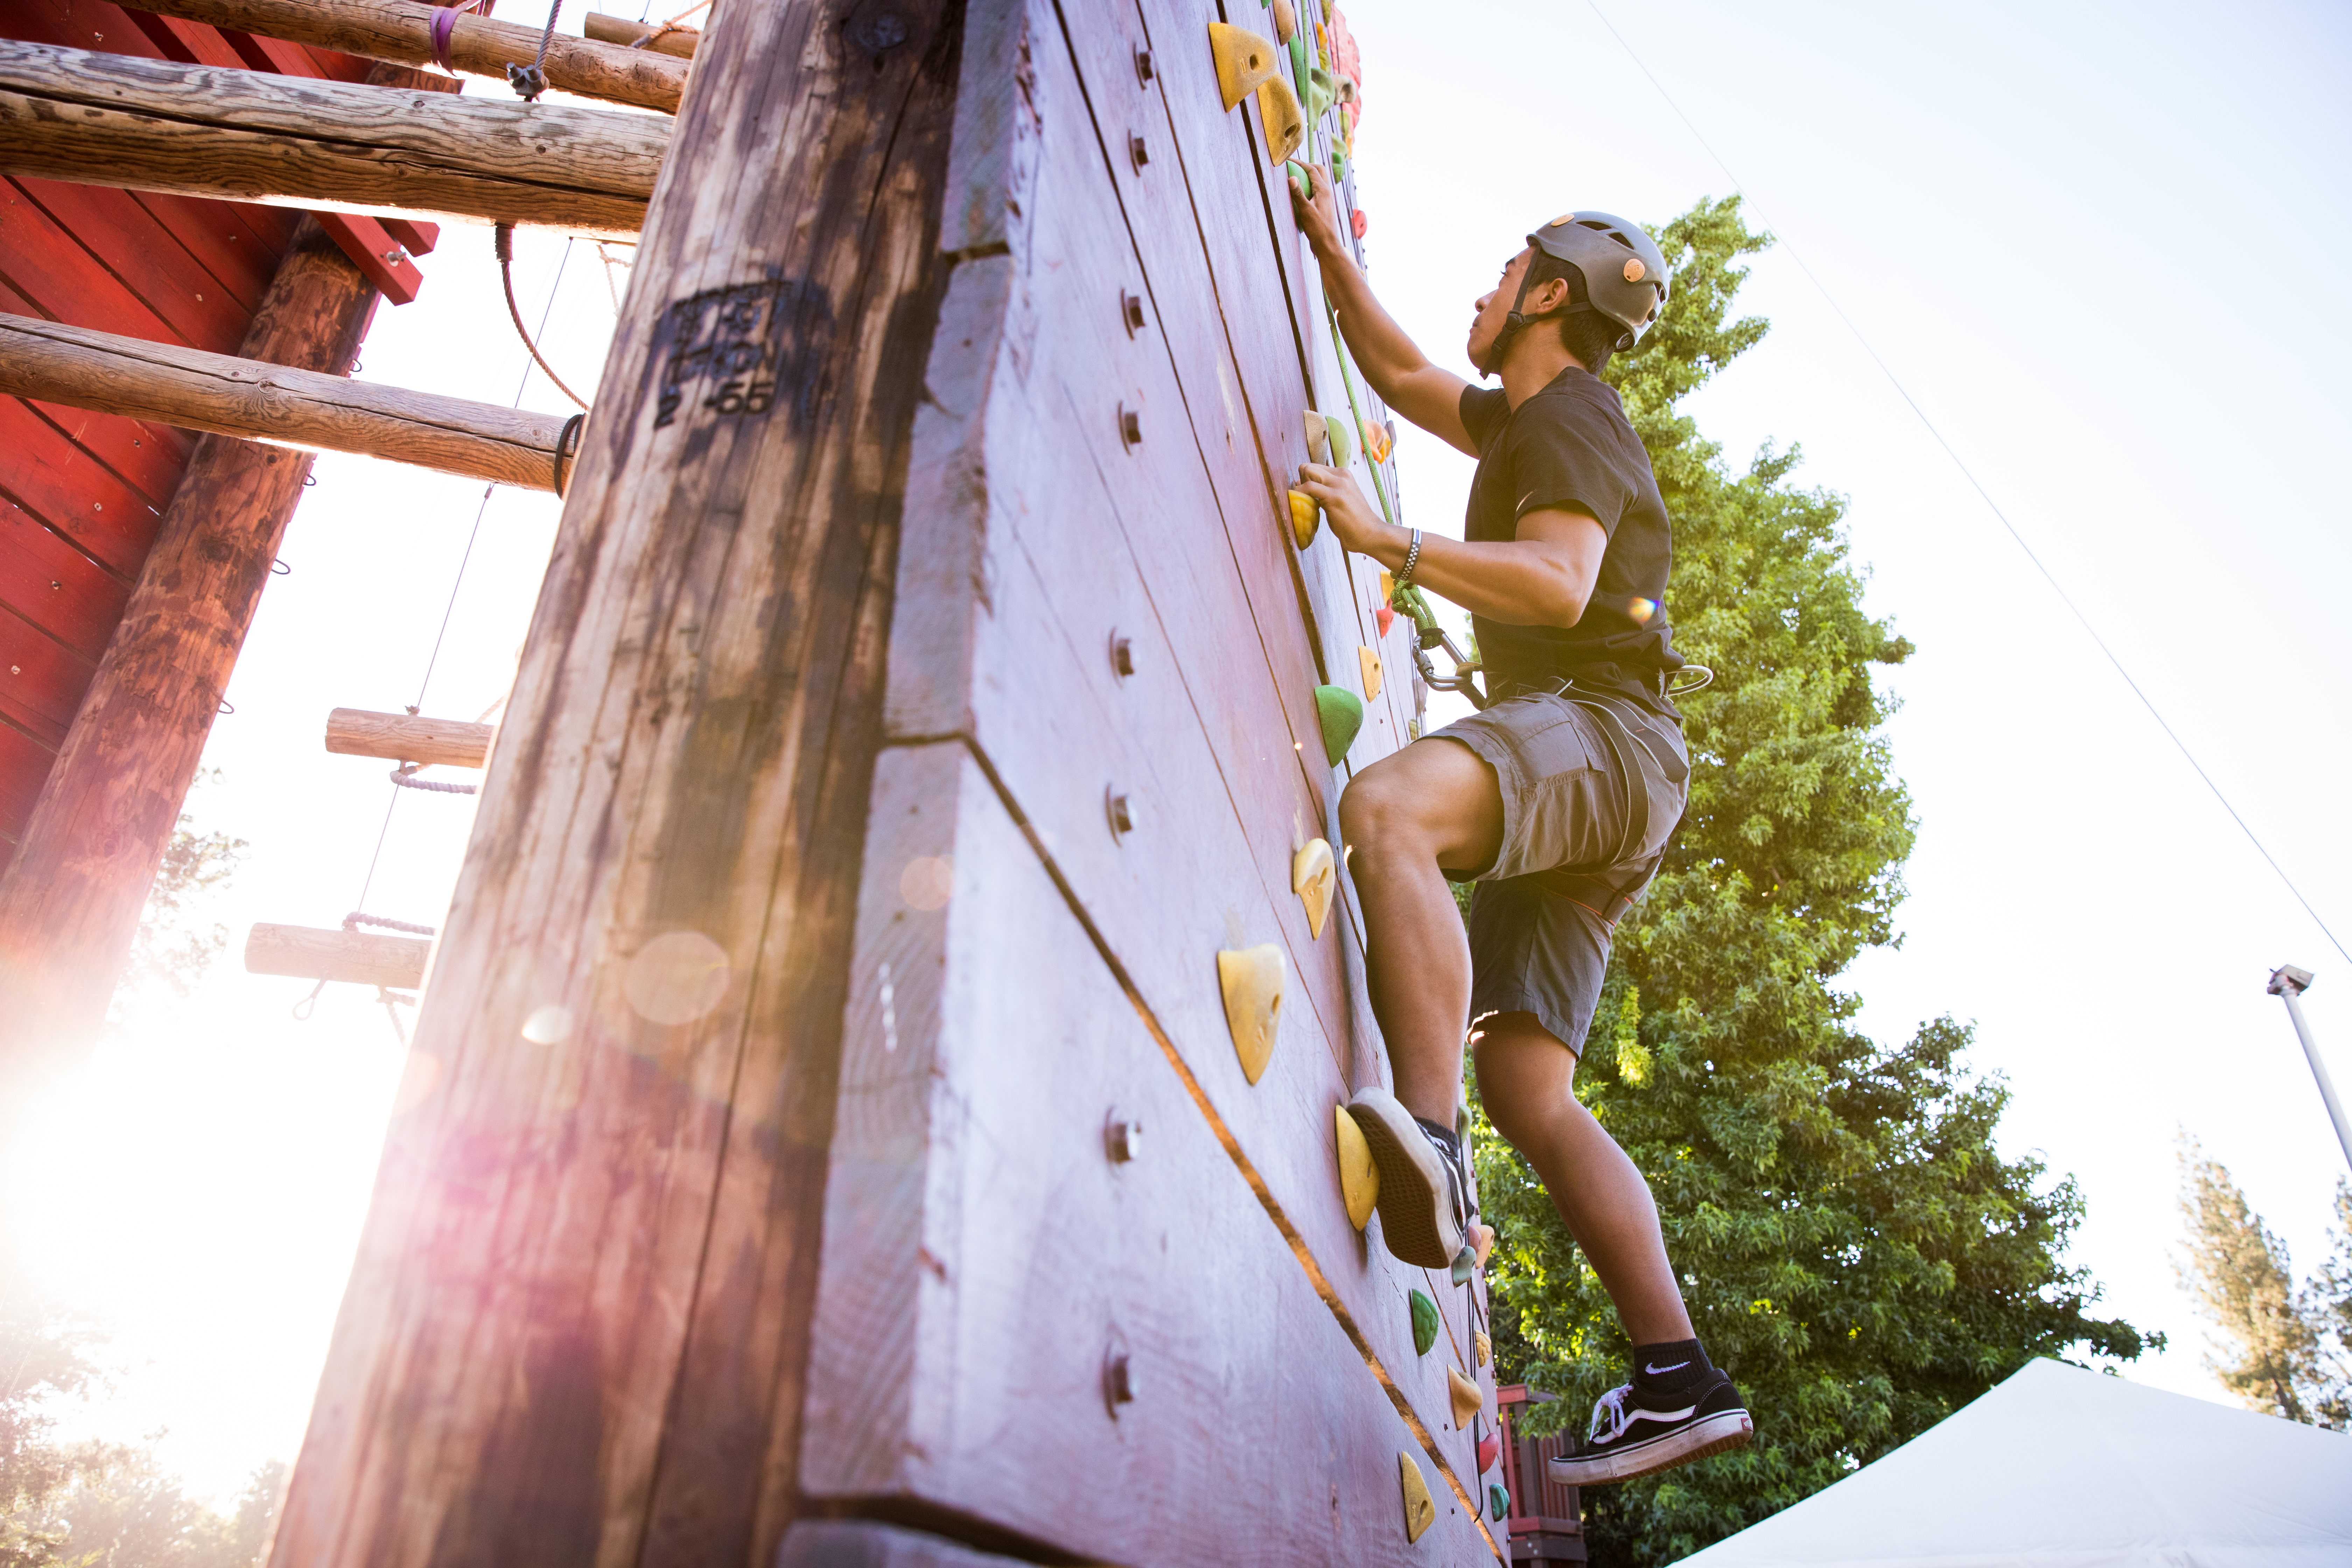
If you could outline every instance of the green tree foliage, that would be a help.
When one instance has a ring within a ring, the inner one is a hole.
[[[1758,1423],[1753,1447],[1647,1480],[1586,1492],[1587,1537],[1596,1563],[1666,1563],[1790,1504],[1922,1431],[2037,1355],[2137,1356],[2144,1341],[2129,1325],[2087,1315],[2097,1290],[2059,1259],[2083,1209],[2075,1189],[2032,1161],[2002,1161],[1991,1142],[2007,1091],[1962,1069],[1968,1029],[1940,1019],[1899,1047],[1881,1047],[1851,1026],[1858,1004],[1832,983],[1865,946],[1889,942],[1914,825],[1879,727],[1890,710],[1869,666],[1901,662],[1911,646],[1868,616],[1839,530],[1843,499],[1788,484],[1799,453],[1767,449],[1735,475],[1678,403],[1765,333],[1764,321],[1731,316],[1746,256],[1768,243],[1743,225],[1737,198],[1700,204],[1657,235],[1676,269],[1670,310],[1641,345],[1610,365],[1676,521],[1672,603],[1678,645],[1717,672],[1713,688],[1684,701],[1694,768],[1688,811],[1650,895],[1619,927],[1612,968],[1577,1079],[1580,1095],[1652,1183],[1699,1334],[1745,1391]],[[1595,1396],[1625,1379],[1629,1349],[1610,1303],[1528,1165],[1482,1123],[1476,1144],[1482,1198],[1503,1239],[1491,1263],[1502,1370],[1564,1396],[1546,1410],[1576,1425]]]
[[[2341,1431],[2352,1415],[2352,1187],[2339,1179],[2336,1198],[2338,1225],[2330,1258],[2300,1292],[2295,1289],[2288,1249],[2254,1212],[2225,1167],[2206,1156],[2194,1140],[2184,1135],[2180,1141],[2181,1209],[2187,1222],[2187,1252],[2176,1266],[2183,1287],[2224,1339],[2226,1353],[2205,1361],[2220,1380],[2250,1408]]]
[[[226,946],[229,935],[226,926],[203,918],[209,900],[229,880],[248,844],[220,831],[202,832],[193,812],[180,814],[142,911],[133,945],[110,1009],[109,1029],[121,1030],[142,1005],[152,1000],[187,998]],[[217,770],[196,775],[194,789],[218,785],[220,774]]]
[[[257,1468],[231,1512],[225,1514],[184,1494],[178,1480],[163,1470],[150,1441],[137,1445],[58,1442],[56,1432],[60,1407],[92,1392],[103,1380],[92,1354],[104,1337],[93,1321],[20,1287],[0,1297],[0,1568],[256,1568],[283,1493],[288,1467],[275,1460]]]

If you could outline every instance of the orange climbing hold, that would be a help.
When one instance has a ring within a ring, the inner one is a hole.
[[[1447,1372],[1451,1401],[1454,1422],[1457,1428],[1466,1427],[1471,1420],[1485,1405],[1484,1394],[1479,1384],[1466,1376],[1457,1368],[1448,1367]]]
[[[1269,161],[1277,166],[1287,161],[1305,142],[1306,122],[1303,108],[1291,85],[1277,75],[1268,79],[1256,89]]]
[[[1310,545],[1316,536],[1319,524],[1321,509],[1311,495],[1294,489],[1287,492],[1292,529],[1297,547],[1303,552]]]
[[[1343,1102],[1335,1106],[1336,1152],[1344,1205],[1352,1226],[1363,1231],[1376,1207],[1379,1184],[1378,1172],[1367,1139]]]
[[[1496,1234],[1495,1228],[1481,1222],[1473,1222],[1467,1231],[1467,1239],[1478,1267],[1484,1267],[1494,1247]]]
[[[1403,1503],[1405,1529],[1409,1543],[1417,1542],[1434,1521],[1436,1514],[1435,1505],[1416,1459],[1409,1451],[1399,1454],[1401,1485]]]
[[[1276,51],[1274,46],[1261,37],[1224,23],[1212,22],[1207,25],[1223,108],[1229,111],[1267,81],[1276,79]]]
[[[1336,866],[1332,851],[1327,840],[1316,837],[1296,852],[1292,871],[1294,890],[1304,903],[1311,937],[1319,941],[1336,890]]]
[[[1279,945],[1268,943],[1246,950],[1220,952],[1217,956],[1220,985],[1231,1036],[1247,1083],[1254,1085],[1262,1078],[1275,1047],[1287,970]]]
[[[1486,1331],[1481,1330],[1474,1332],[1474,1343],[1476,1364],[1484,1368],[1492,1359],[1491,1339]]]

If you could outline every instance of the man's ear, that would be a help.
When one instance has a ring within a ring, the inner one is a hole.
[[[1531,292],[1527,308],[1528,314],[1547,314],[1563,309],[1572,301],[1570,288],[1566,279],[1553,279],[1547,280]]]

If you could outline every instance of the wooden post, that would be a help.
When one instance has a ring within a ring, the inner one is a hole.
[[[0,312],[0,393],[285,447],[352,453],[547,492],[558,490],[558,449],[567,425],[565,417],[373,384],[245,356],[223,355]],[[578,446],[576,430],[562,458],[566,479]]]
[[[480,768],[486,762],[496,730],[495,725],[338,708],[331,711],[326,729],[325,749],[331,753],[374,757],[425,765],[450,765]]]
[[[395,0],[126,0],[133,7],[224,28],[259,34],[383,61],[418,67],[433,63],[431,31],[437,7]],[[550,42],[543,68],[549,87],[574,94],[674,113],[688,75],[687,67],[668,53],[626,48],[628,40],[604,43],[558,34]],[[459,72],[503,81],[507,64],[530,66],[537,57],[543,29],[467,15],[451,15],[447,53]]]
[[[365,214],[425,214],[559,228],[584,236],[634,237],[668,143],[670,121],[657,116],[512,100],[504,102],[107,55],[16,40],[0,40],[0,172],[63,181]]]
[[[556,547],[416,1028],[414,1101],[394,1120],[377,1191],[271,1557],[282,1568],[769,1563],[797,1506],[800,1396],[857,878],[876,750],[907,448],[947,266],[937,244],[965,5],[957,0],[808,0],[725,8],[697,60]]]
[[[422,985],[431,944],[426,939],[332,929],[327,930],[257,922],[250,929],[243,960],[247,973],[413,989]]]
[[[263,586],[311,463],[309,455],[209,436],[198,440],[112,640],[93,678],[0,888],[0,1105],[23,1104],[44,1079],[71,1065],[95,1037]],[[242,346],[246,357],[322,372],[349,366],[378,296],[314,220],[305,220],[279,267]]]
[[[639,47],[636,41],[654,31],[655,25],[619,16],[593,12],[583,18],[583,29],[585,38],[687,59],[694,58],[701,36],[699,29],[688,26],[674,27]]]

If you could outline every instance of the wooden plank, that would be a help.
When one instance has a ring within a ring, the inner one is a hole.
[[[129,339],[21,317],[0,315],[0,393],[39,398],[278,446],[354,453],[545,492],[557,489],[555,455],[568,421],[556,416],[347,380],[342,376]],[[580,444],[575,435],[564,462],[567,476]]]
[[[891,749],[877,768],[833,1148],[803,1482],[819,1496],[949,1510],[1079,1561],[1464,1563],[1495,1555],[1313,1289],[981,769],[960,742]],[[1440,1507],[1433,1535],[1407,1543],[1397,1468],[1401,1450],[1423,1466]],[[1141,1127],[1132,1160],[1114,1161],[1106,1131],[1116,1122]]]
[[[183,342],[166,321],[87,251],[12,179],[0,179],[0,279],[21,297],[30,300],[42,316],[76,325],[98,327],[155,342]]]
[[[39,790],[55,757],[56,748],[22,731],[5,720],[0,718],[0,843],[5,843],[5,851],[0,851],[0,876],[4,878],[27,819],[31,816]]]
[[[20,506],[0,504],[0,605],[93,660],[102,654],[128,597],[130,584],[100,565]],[[21,413],[22,404],[0,401],[0,449],[6,448],[11,412]]]
[[[638,230],[668,142],[669,121],[659,117],[542,103],[463,99],[104,55],[0,39],[0,172],[74,182],[97,176],[126,187],[394,216],[420,212],[561,228],[583,235],[630,237]]]
[[[1213,983],[1213,951],[1280,936],[1309,981],[1342,962],[1337,935],[1312,942],[1287,880],[1293,831],[1314,833],[1323,809],[1305,795],[1257,817],[1276,849],[1268,867],[1236,819],[1240,808],[1203,730],[1251,698],[1212,656],[1197,667],[1188,655],[1215,630],[1211,608],[1239,602],[1206,551],[1200,573],[1161,582],[1166,605],[1155,613],[1145,573],[1126,550],[1145,534],[1216,529],[1195,450],[1164,439],[1173,396],[1163,347],[1118,326],[1117,285],[1100,272],[1108,187],[1097,153],[1072,164],[1068,66],[1049,48],[1033,55],[1027,127],[987,175],[1014,182],[1000,199],[959,187],[950,209],[981,216],[954,239],[971,250],[1006,246],[1012,256],[960,266],[951,285],[917,437],[891,670],[892,733],[911,739],[953,731],[972,735],[1107,943],[1228,1127],[1349,1314],[1433,1424],[1446,1411],[1442,1367],[1411,1352],[1404,1292],[1422,1277],[1372,1250],[1348,1226],[1334,1180],[1331,1109],[1360,1082],[1382,1081],[1377,1056],[1347,1059],[1344,1013],[1335,1056],[1312,1009],[1292,1011],[1267,1080],[1252,1089],[1239,1071]],[[1087,419],[1076,401],[1110,402],[1123,389],[1137,408],[1163,411],[1131,454],[1115,434],[1116,419]],[[1122,843],[1109,834],[1104,795],[1129,794],[1140,826]],[[1108,656],[1114,634],[1129,637],[1132,676],[1116,676]],[[1299,781],[1297,756],[1277,739],[1270,755]],[[1018,278],[1051,279],[1051,293],[1014,286]],[[1133,470],[1134,496],[1111,488]]]
[[[307,457],[232,441],[200,443],[165,514],[121,622],[93,678],[0,888],[0,989],[12,1002],[0,1022],[0,1098],[76,1060],[94,1039],[254,610],[310,465]],[[374,299],[364,281],[312,223],[287,258],[244,345],[248,353],[313,364],[348,364]]]
[[[325,732],[325,749],[331,753],[366,756],[426,765],[450,765],[478,768],[485,766],[496,731],[495,725],[341,708],[330,711]]]
[[[0,471],[0,495],[17,514],[29,514],[126,583],[135,576],[162,517],[161,509],[34,411],[28,405],[11,399],[0,407],[0,439],[5,439],[10,460]]]
[[[393,0],[140,0],[141,7],[216,27],[265,36],[257,44],[283,39],[414,68],[436,64],[430,33],[435,7]],[[551,42],[542,66],[549,87],[581,96],[675,113],[688,76],[687,66],[668,50],[633,48],[559,33]],[[538,54],[542,29],[461,14],[454,19],[448,48],[450,61],[461,73],[504,82],[507,65],[531,66]],[[273,68],[288,68],[272,58]]]
[[[210,276],[165,226],[124,190],[22,177],[11,183],[171,328],[173,341],[215,353],[235,353],[250,325],[251,310]]]
[[[245,969],[252,973],[384,986],[413,990],[423,986],[432,943],[426,939],[258,922],[251,926],[244,953]]]
[[[0,415],[0,430],[16,431],[19,419],[43,424],[55,437],[79,450],[67,466],[88,464],[104,469],[111,483],[123,487],[126,497],[159,514],[161,503],[169,500],[193,451],[196,436],[166,426],[37,400],[9,398]],[[26,424],[24,441],[37,439]]]
[[[936,245],[962,4],[932,0],[871,9],[826,3],[721,11],[677,121],[677,179],[656,196],[580,472],[537,611],[415,1037],[432,1086],[397,1120],[274,1547],[278,1561],[330,1568],[427,1563],[605,1568],[646,1563],[770,1563],[795,1512],[803,1375],[859,858],[875,746],[906,448],[945,267]],[[769,363],[783,397],[720,395],[735,347]]]
[[[61,746],[98,661],[92,656],[78,653],[9,609],[0,607],[0,713],[47,744]]]

